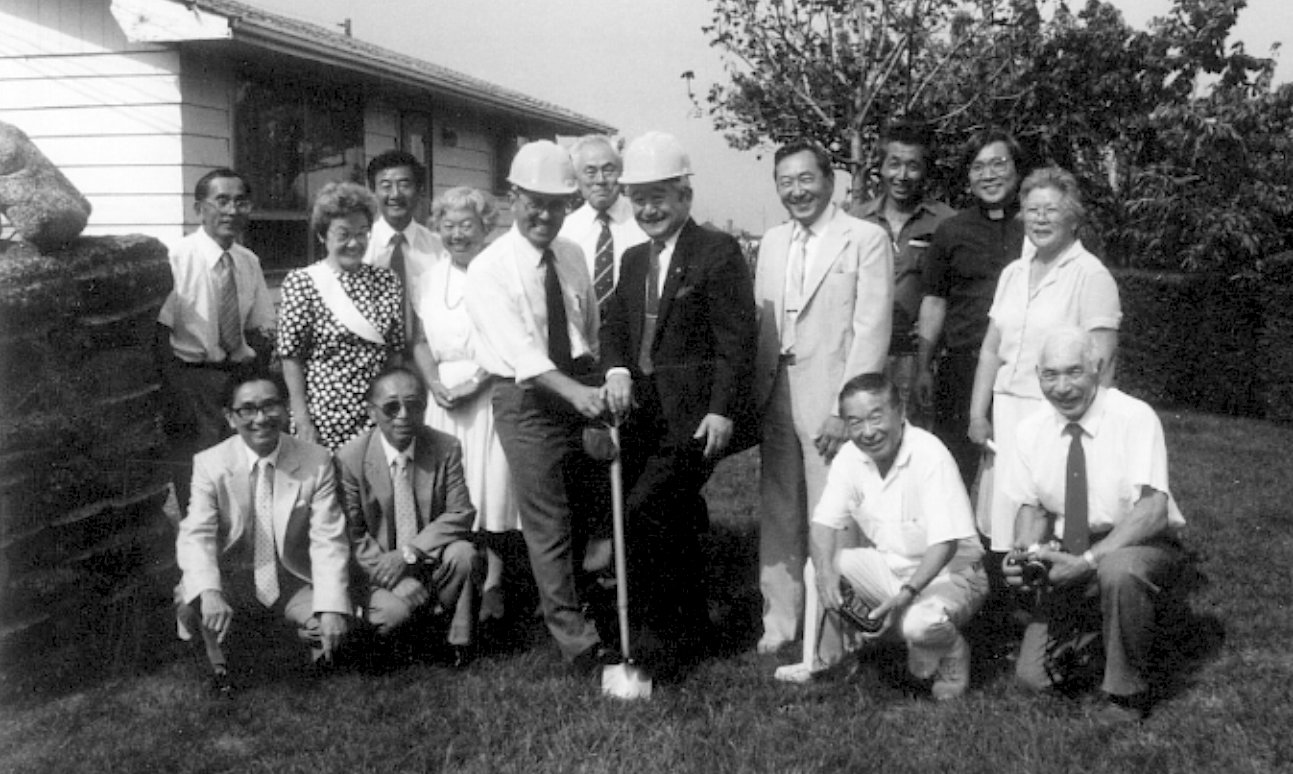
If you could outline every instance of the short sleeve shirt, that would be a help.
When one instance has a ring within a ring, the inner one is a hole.
[[[906,575],[915,570],[930,547],[950,540],[957,542],[956,560],[974,561],[983,556],[969,501],[957,467],[946,447],[933,434],[905,423],[903,440],[888,474],[882,477],[874,461],[850,441],[841,447],[830,467],[827,483],[813,516],[813,522],[840,530],[855,521],[864,536],[882,552],[893,572]]]
[[[1030,243],[1025,249],[1025,256],[1007,266],[1002,273],[989,315],[1002,336],[997,355],[1003,360],[994,383],[994,392],[1038,399],[1042,397],[1036,373],[1037,358],[1044,339],[1052,331],[1061,326],[1078,326],[1086,330],[1107,329],[1118,330],[1121,318],[1118,288],[1111,274],[1099,260],[1076,241],[1067,251],[1055,259],[1055,263],[1034,289],[1029,287],[1029,273],[1035,258],[1035,249]]]
[[[973,206],[944,221],[934,233],[922,275],[926,294],[944,299],[946,303],[943,336],[948,350],[962,354],[976,354],[986,333],[989,311],[1000,273],[1007,264],[1021,256],[1024,239],[1023,225],[1017,216],[1018,204],[1014,203],[1004,210],[1002,218],[994,219],[980,205]]]
[[[1079,423],[1083,427],[1082,440],[1088,480],[1088,520],[1093,533],[1111,529],[1130,515],[1145,485],[1168,495],[1168,527],[1179,530],[1186,523],[1169,489],[1166,446],[1160,419],[1149,405],[1118,390],[1102,388]],[[1067,458],[1071,437],[1064,432],[1069,421],[1048,404],[1019,422],[1015,443],[1006,445],[1004,493],[1015,503],[1040,507],[1056,515],[1055,534],[1063,534]]]

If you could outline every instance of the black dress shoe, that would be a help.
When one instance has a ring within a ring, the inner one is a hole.
[[[234,698],[235,690],[231,680],[226,670],[217,670],[211,674],[207,684],[207,694],[209,698],[221,700],[230,700]]]
[[[589,676],[602,667],[621,663],[620,653],[602,644],[598,643],[586,649],[577,655],[569,664],[569,668],[572,674],[579,676]]]

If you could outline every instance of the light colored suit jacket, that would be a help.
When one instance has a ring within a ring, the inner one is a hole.
[[[838,393],[848,379],[860,373],[884,371],[892,327],[893,261],[890,241],[882,228],[850,216],[837,208],[821,233],[817,256],[805,276],[805,293],[795,330],[795,362],[789,369],[796,399],[794,410],[796,424],[814,432],[826,416],[836,412]],[[759,314],[759,338],[755,389],[760,411],[766,408],[778,367],[784,311],[784,287],[795,222],[788,221],[769,230],[762,239],[756,269],[755,296]]]
[[[377,429],[371,428],[337,450],[337,466],[341,484],[341,500],[348,524],[356,562],[363,573],[370,577],[381,554],[396,548],[394,537],[395,527],[394,494],[389,465]],[[420,530],[411,543],[422,551],[431,555],[453,541],[469,539],[476,513],[465,482],[460,444],[454,437],[423,426],[416,437],[413,458],[413,484]]]
[[[313,587],[314,612],[352,613],[348,595],[349,573],[349,552],[344,519],[336,495],[335,474],[328,449],[283,434],[274,473],[272,515],[278,559],[285,570]],[[191,602],[205,589],[223,590],[219,558],[247,534],[254,521],[250,473],[244,441],[237,434],[195,456],[192,488],[188,514],[180,523],[176,545],[177,562],[182,572],[181,588],[184,602]]]

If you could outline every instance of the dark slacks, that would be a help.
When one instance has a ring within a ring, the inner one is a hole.
[[[594,463],[583,452],[581,438],[584,419],[561,399],[538,388],[524,388],[511,381],[500,381],[492,397],[497,431],[509,464],[528,553],[543,610],[545,623],[567,661],[600,642],[595,625],[582,614],[575,573],[576,499],[571,484],[587,477],[586,469]]]
[[[1102,689],[1113,696],[1132,696],[1148,690],[1149,658],[1156,630],[1157,602],[1165,587],[1179,572],[1181,553],[1174,541],[1162,540],[1150,544],[1114,550],[1102,556],[1094,579],[1086,587],[1051,590],[1041,601],[1025,632],[1016,668],[1017,679],[1027,687],[1040,690],[1062,683],[1080,663],[1082,654],[1100,642],[1103,646],[1104,666]]]
[[[635,382],[637,405],[621,433],[625,464],[625,516],[631,622],[640,631],[650,632],[637,655],[649,666],[666,669],[676,666],[676,659],[697,654],[708,618],[700,534],[706,522],[704,498],[699,494],[715,467],[715,461],[703,457],[703,442],[688,438],[670,438],[653,381],[649,377]]]
[[[974,380],[978,362],[978,350],[971,352],[947,352],[939,359],[935,378],[933,431],[952,454],[967,490],[972,487],[979,467],[981,449],[968,439],[969,415]]]
[[[193,455],[215,445],[233,432],[225,417],[221,397],[232,372],[224,367],[186,365],[175,359],[173,368],[168,369],[162,386],[165,391],[165,424],[168,442],[167,464],[171,467],[181,519],[187,514],[191,483]]]
[[[443,551],[444,563],[435,570],[419,567],[412,575],[430,591],[430,599],[420,607],[412,608],[405,600],[388,589],[371,585],[363,612],[364,620],[375,629],[380,636],[389,636],[414,621],[439,613],[452,613],[447,639],[453,645],[469,645],[473,639],[475,615],[475,578],[479,559],[476,546],[468,540],[457,540],[445,546]]]

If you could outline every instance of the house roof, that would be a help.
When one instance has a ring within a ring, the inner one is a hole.
[[[235,0],[183,0],[187,5],[229,18],[234,40],[296,56],[300,56],[397,82],[404,85],[453,95],[468,103],[554,123],[562,133],[613,133],[614,126],[565,108],[448,68],[380,47],[321,26],[265,11]]]

